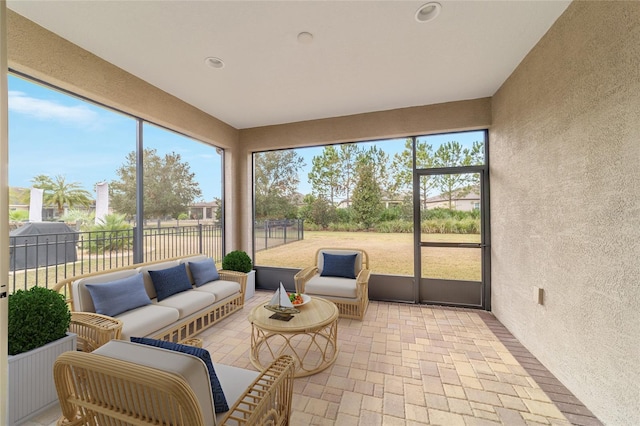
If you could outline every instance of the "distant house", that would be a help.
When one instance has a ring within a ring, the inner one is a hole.
[[[465,211],[480,210],[480,194],[476,191],[471,191],[467,193],[458,191],[458,193],[454,193],[451,202],[451,208],[456,210]],[[445,194],[441,194],[436,196],[427,198],[423,203],[426,209],[443,208],[449,209],[449,197]]]
[[[215,200],[210,202],[200,202],[191,204],[188,208],[188,214],[190,219],[201,219],[199,220],[209,219],[216,220],[216,213],[219,207],[219,202]]]

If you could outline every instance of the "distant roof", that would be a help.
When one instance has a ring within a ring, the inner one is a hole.
[[[200,202],[191,204],[189,207],[197,207],[201,208],[206,207],[218,207],[218,202],[214,200],[215,201],[207,202]]]
[[[468,193],[461,196],[459,193],[453,195],[452,200],[480,200],[480,195],[476,192],[472,191]],[[425,202],[430,202],[447,201],[450,199],[443,194],[427,198]]]

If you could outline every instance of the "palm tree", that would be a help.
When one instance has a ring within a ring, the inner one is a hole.
[[[43,200],[46,204],[58,206],[57,207],[59,217],[64,213],[64,206],[66,205],[70,208],[76,205],[89,206],[92,202],[90,193],[82,188],[80,184],[76,182],[69,183],[65,182],[65,177],[61,175],[57,175],[54,182],[49,176],[43,175],[38,175],[32,180],[34,188],[39,188],[44,190]]]

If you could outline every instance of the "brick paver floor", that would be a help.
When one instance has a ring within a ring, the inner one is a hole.
[[[338,332],[339,354],[334,365],[315,375],[295,379],[291,425],[297,425],[447,425],[601,425],[599,421],[552,375],[489,313],[475,310],[381,302],[371,302],[363,321],[340,319]],[[251,327],[246,318],[254,306],[268,301],[272,293],[257,291],[255,297],[246,304],[244,309],[199,335],[215,361],[243,368],[255,369],[249,360]],[[50,425],[60,411],[51,410],[27,425]]]

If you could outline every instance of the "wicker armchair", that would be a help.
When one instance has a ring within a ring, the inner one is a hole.
[[[253,371],[217,364],[215,369],[230,407],[227,413],[214,414],[208,371],[202,360],[190,355],[142,345],[135,351],[146,351],[143,358],[137,362],[105,354],[78,352],[67,352],[60,355],[54,365],[54,376],[62,414],[57,424],[61,426],[94,425],[159,425],[192,426],[235,425],[289,425],[293,385],[293,359],[286,355],[281,356],[260,373]],[[104,352],[109,345],[136,345],[128,342],[114,341],[99,350]],[[150,367],[152,363],[166,365],[166,368]]]
[[[369,303],[368,292],[368,285],[370,274],[368,254],[362,249],[322,248],[317,251],[315,257],[315,265],[302,270],[295,275],[296,292],[324,298],[330,300],[337,305],[341,317],[362,320],[364,316]],[[325,255],[344,256],[355,256],[353,267],[353,278],[346,278],[342,276],[332,276],[325,266]]]

